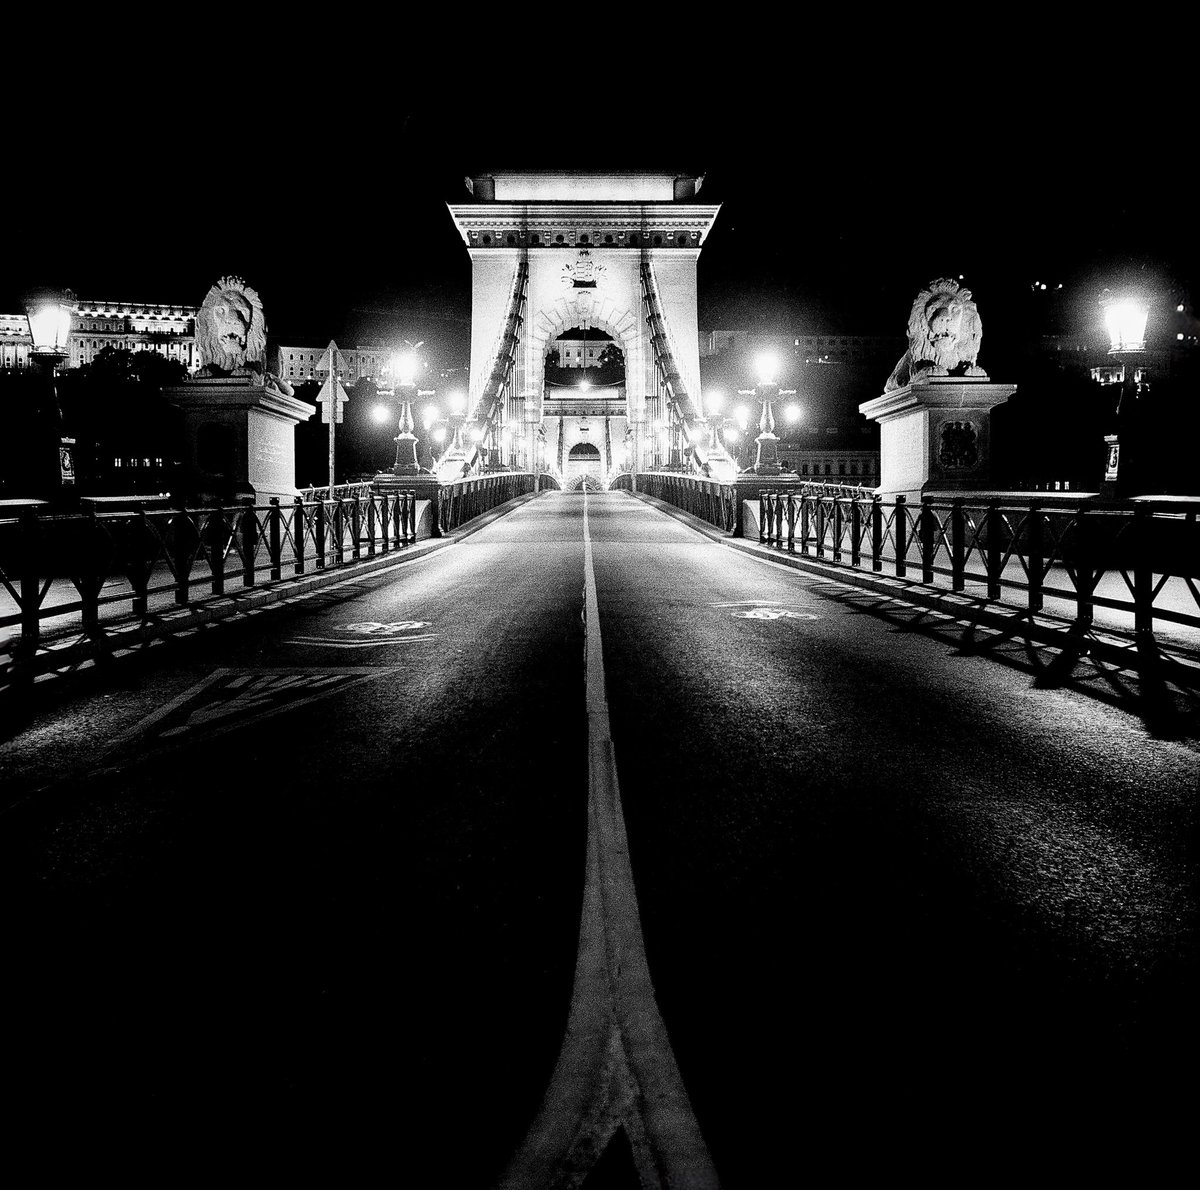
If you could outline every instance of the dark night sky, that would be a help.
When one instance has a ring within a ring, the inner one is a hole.
[[[986,331],[1027,317],[1032,281],[1062,282],[1068,323],[1092,319],[1099,288],[1136,277],[1171,301],[1191,302],[1198,268],[1190,80],[1183,95],[1170,68],[1146,71],[1129,106],[1110,107],[1114,80],[1021,50],[999,70],[979,61],[898,63],[810,49],[787,70],[720,74],[694,63],[695,83],[665,75],[659,88],[579,73],[588,63],[528,79],[511,62],[493,77],[460,63],[398,86],[388,69],[344,74],[325,87],[317,69],[261,74],[266,89],[192,62],[137,60],[132,90],[80,71],[62,99],[67,135],[58,154],[29,158],[0,191],[7,236],[0,309],[17,310],[25,287],[56,282],[87,298],[196,304],[219,275],[240,273],[263,297],[270,335],[319,341],[374,329],[442,345],[451,356],[467,338],[470,265],[444,204],[466,199],[462,177],[491,168],[658,168],[706,175],[700,200],[723,204],[698,266],[702,329],[780,315],[798,329],[902,334],[911,300],[936,275],[961,275],[978,300]],[[397,311],[371,325],[362,311]]]

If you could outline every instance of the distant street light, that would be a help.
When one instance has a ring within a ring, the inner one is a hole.
[[[392,474],[410,476],[420,473],[412,408],[413,401],[423,397],[433,396],[432,392],[418,390],[416,378],[419,367],[419,359],[415,351],[422,344],[409,345],[409,350],[395,353],[390,360],[389,375],[393,385],[393,391],[401,400],[401,413],[399,418],[395,460],[392,469]],[[426,430],[429,424],[426,420]]]
[[[68,357],[74,296],[68,291],[41,289],[26,295],[25,307],[32,341],[31,354],[41,372],[43,381],[42,392],[36,414],[38,441],[30,447],[34,457],[34,495],[40,498],[54,499],[63,496],[62,488],[75,484],[73,453],[74,440],[63,437],[61,410],[59,406],[55,378],[56,368]]]
[[[739,395],[755,397],[761,404],[756,460],[751,472],[760,475],[778,475],[782,470],[778,455],[778,439],[774,432],[775,424],[772,403],[781,396],[795,396],[795,390],[780,390],[777,381],[779,366],[777,357],[769,353],[765,353],[756,360],[759,382],[754,390],[739,390]]]
[[[1137,472],[1140,468],[1138,398],[1147,386],[1146,349],[1147,303],[1137,295],[1118,297],[1106,288],[1100,298],[1103,321],[1110,340],[1109,358],[1118,368],[1093,369],[1093,378],[1114,377],[1121,387],[1114,411],[1116,424],[1114,432],[1105,435],[1106,461],[1101,493],[1105,498],[1123,498],[1136,493]]]
[[[1142,351],[1145,346],[1145,333],[1148,316],[1148,308],[1144,302],[1135,298],[1114,300],[1107,289],[1101,299],[1105,325],[1111,341],[1110,353],[1114,354],[1133,351]]]

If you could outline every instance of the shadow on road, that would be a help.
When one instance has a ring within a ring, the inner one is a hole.
[[[1140,717],[1151,736],[1164,739],[1200,739],[1200,691],[1195,670],[1161,651],[1153,641],[1119,643],[1073,625],[1053,634],[1052,640],[1023,613],[1015,612],[1001,625],[964,621],[941,612],[838,583],[817,583],[810,588],[824,596],[891,623],[898,632],[916,632],[950,646],[951,654],[966,657],[985,656],[1029,675],[1038,689],[1068,689],[1103,701]]]

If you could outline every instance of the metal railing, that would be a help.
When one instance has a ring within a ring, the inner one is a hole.
[[[445,535],[478,516],[512,499],[535,491],[535,476],[528,472],[506,472],[465,478],[439,486],[437,494],[437,526],[440,534]]]
[[[908,501],[901,495],[891,502],[869,493],[844,495],[768,490],[759,495],[759,542],[840,565],[868,570],[994,601],[1017,602],[1031,612],[1049,611],[1068,617],[1085,630],[1096,621],[1098,608],[1107,624],[1141,634],[1161,632],[1164,625],[1182,628],[1190,637],[1200,626],[1200,501],[1138,501],[1122,506],[1034,502],[1001,497]]]
[[[361,482],[337,484],[331,489],[329,485],[318,486],[301,489],[300,496],[304,502],[309,503],[320,500],[325,501],[338,499],[351,500],[358,496],[362,501],[370,498],[373,493],[373,484],[370,480]]]
[[[726,532],[732,533],[736,527],[737,504],[737,489],[735,485],[722,483],[716,480],[677,472],[649,472],[637,474],[637,489],[674,506]],[[627,475],[618,476],[611,486],[617,490],[632,490],[632,478]]]
[[[244,590],[310,572],[331,569],[401,548],[417,540],[416,492],[402,491],[313,501],[298,497],[292,502],[190,509],[150,508],[118,512],[92,512],[81,515],[40,515],[32,505],[14,519],[0,520],[0,599],[0,632],[20,625],[19,651],[27,655],[37,651],[47,620],[89,636],[99,634],[102,618],[140,617],[226,595],[230,588]]]

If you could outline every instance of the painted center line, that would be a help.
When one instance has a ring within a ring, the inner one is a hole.
[[[498,1186],[504,1190],[580,1185],[620,1127],[630,1143],[641,1187],[716,1190],[719,1180],[692,1109],[657,1004],[644,947],[621,804],[605,686],[599,614],[585,491],[583,525],[584,547],[589,796],[587,867],[574,988],[565,1038],[539,1115]]]

